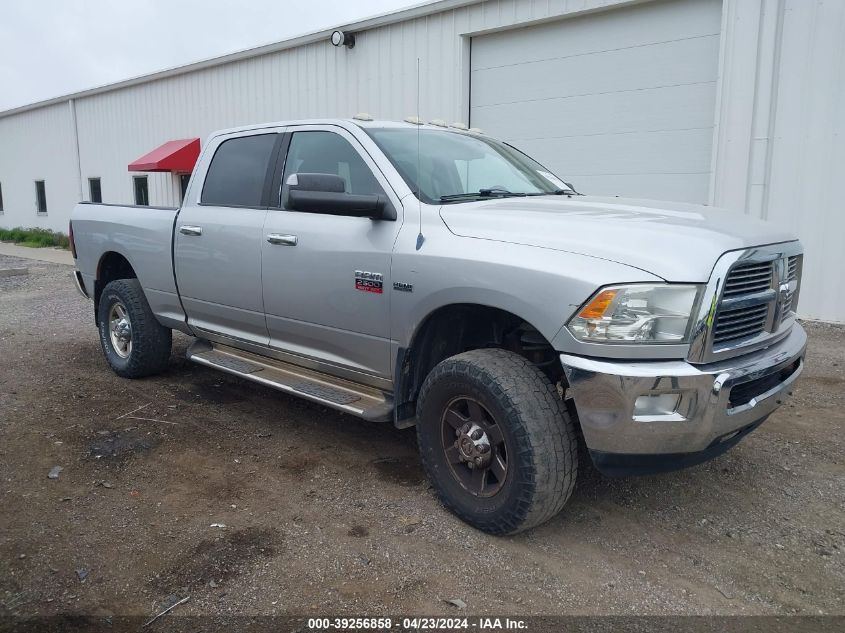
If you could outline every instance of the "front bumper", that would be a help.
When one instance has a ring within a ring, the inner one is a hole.
[[[763,350],[707,365],[693,365],[684,361],[629,362],[601,360],[565,354],[560,355],[587,445],[599,470],[612,475],[657,472],[692,465],[722,453],[758,425],[781,404],[803,369],[807,337],[802,327],[796,323],[787,337]],[[659,395],[676,404],[667,408],[649,406]]]

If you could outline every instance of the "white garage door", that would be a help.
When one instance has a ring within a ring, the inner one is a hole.
[[[540,25],[474,37],[471,50],[471,124],[508,141],[539,160],[584,193],[609,194],[706,203],[709,184],[721,18],[720,0],[674,0],[666,2],[653,2]]]

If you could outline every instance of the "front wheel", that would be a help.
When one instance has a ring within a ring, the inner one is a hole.
[[[484,531],[495,534],[511,534],[539,525],[559,513],[571,494],[577,474],[577,444],[573,423],[556,389],[539,369],[526,359],[514,353],[498,349],[480,349],[446,359],[435,367],[424,382],[419,396],[417,434],[424,467],[442,503],[463,520]]]
[[[121,377],[137,378],[160,373],[166,366],[169,360],[172,341],[172,332],[157,321],[147,302],[138,279],[123,279],[111,282],[104,288],[98,305],[98,324],[101,344],[105,357],[113,371]]]

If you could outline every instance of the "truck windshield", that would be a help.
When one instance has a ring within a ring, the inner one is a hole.
[[[385,154],[413,192],[418,193],[421,200],[429,204],[455,203],[497,197],[558,194],[572,192],[571,188],[537,162],[505,143],[474,134],[443,130],[399,128],[370,128],[365,130]]]

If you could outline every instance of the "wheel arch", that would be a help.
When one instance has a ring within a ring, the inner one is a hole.
[[[97,265],[94,288],[94,307],[95,323],[98,323],[99,302],[104,288],[111,282],[120,279],[137,279],[138,277],[134,267],[128,258],[124,254],[114,250],[108,250],[100,258]]]
[[[498,348],[509,350],[524,356],[541,368],[553,383],[565,380],[559,358],[551,343],[552,337],[543,334],[531,321],[508,309],[484,303],[457,302],[438,306],[427,313],[418,323],[407,340],[407,346],[399,348],[396,360],[394,381],[397,425],[408,426],[401,421],[415,417],[417,396],[428,373],[442,360],[473,349]]]

